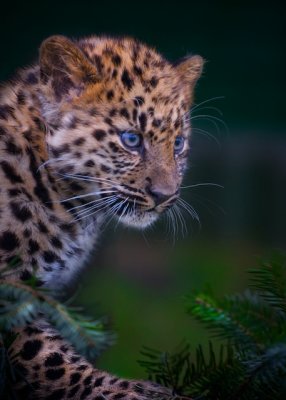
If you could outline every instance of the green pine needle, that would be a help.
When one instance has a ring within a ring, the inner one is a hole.
[[[63,338],[73,345],[78,352],[89,359],[93,359],[99,355],[103,350],[114,342],[114,335],[110,332],[106,331],[102,320],[95,320],[80,313],[78,308],[68,307],[49,297],[48,292],[44,293],[29,286],[16,282],[12,282],[0,281],[0,327],[1,331],[8,332],[12,329],[22,327],[30,323],[38,318],[39,314],[43,314],[48,321],[56,328]]]
[[[253,269],[248,272],[251,274],[251,287],[259,293],[268,303],[282,311],[282,315],[286,316],[285,315],[286,311],[286,257],[282,253],[276,252],[272,256],[269,260],[261,260],[259,268]]]
[[[215,351],[215,347],[210,341],[208,353],[204,351],[202,346],[198,346],[195,355],[187,345],[173,354],[146,349],[141,354],[146,358],[139,363],[144,367],[150,379],[170,387],[179,392],[189,396],[196,400],[281,400],[286,398],[286,256],[277,254],[268,261],[262,261],[260,268],[250,270],[251,280],[250,289],[242,293],[217,299],[210,293],[195,293],[190,295],[185,299],[187,312],[193,317],[203,323],[211,333],[227,343],[221,345],[219,352]]]

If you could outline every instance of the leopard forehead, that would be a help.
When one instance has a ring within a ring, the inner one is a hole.
[[[94,104],[122,103],[131,100],[148,103],[152,107],[161,108],[164,115],[168,110],[169,106],[189,106],[192,98],[193,86],[201,72],[203,61],[200,56],[189,57],[177,66],[172,65],[153,49],[133,39],[128,38],[118,39],[92,37],[76,42],[72,42],[65,38],[56,36],[48,39],[42,44],[40,56],[41,76],[41,83],[50,83],[57,104],[70,92],[70,99],[75,106],[82,107]]]
[[[90,85],[84,96],[80,100],[87,103],[95,100],[120,103],[130,100],[136,100],[140,103],[148,102],[153,105],[163,108],[170,104],[174,105],[183,100],[188,103],[190,92],[186,85],[183,78],[173,66],[154,50],[139,42],[132,39],[123,39],[119,40],[113,39],[101,39],[91,38],[79,42],[79,46],[87,56],[90,61],[96,66],[98,73],[102,78],[101,85],[97,83]]]
[[[61,125],[62,131],[53,142],[69,141],[76,138],[75,135],[88,133],[90,126],[103,130],[111,136],[114,133],[126,130],[134,130],[146,136],[153,143],[170,138],[179,132],[188,133],[188,111],[190,106],[192,91],[187,81],[187,77],[154,50],[147,46],[133,39],[116,39],[91,37],[77,42],[76,44],[86,59],[94,69],[88,71],[81,83],[77,85],[77,90],[72,91],[69,101],[57,102],[54,108],[56,117],[52,125]],[[67,84],[65,79],[57,79],[54,87],[58,97],[61,100]],[[71,75],[75,74],[67,59],[65,67],[70,75],[68,80],[72,80]],[[63,135],[63,130],[79,128],[68,136]],[[57,61],[53,56],[48,62]]]

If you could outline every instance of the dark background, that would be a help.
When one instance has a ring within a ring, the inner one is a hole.
[[[183,191],[183,197],[193,205],[199,213],[202,227],[186,216],[189,233],[184,239],[179,233],[176,244],[165,231],[163,223],[154,231],[143,234],[118,228],[104,233],[101,248],[92,262],[81,295],[81,301],[92,313],[109,313],[114,328],[119,334],[118,344],[106,353],[98,364],[121,375],[145,377],[137,362],[142,344],[169,350],[184,337],[194,344],[205,341],[206,336],[200,328],[184,314],[182,296],[193,288],[198,289],[208,282],[219,295],[244,288],[246,280],[245,269],[256,264],[256,256],[266,254],[274,248],[285,249],[286,229],[286,134],[285,109],[286,38],[285,9],[283,2],[203,1],[163,1],[82,1],[56,2],[52,1],[9,3],[1,11],[1,64],[0,77],[2,81],[12,77],[17,68],[35,62],[41,41],[51,34],[61,34],[76,38],[90,34],[132,35],[155,47],[172,61],[191,53],[201,54],[207,61],[203,76],[197,87],[196,104],[207,101],[194,111],[192,152],[186,184],[213,182],[223,185],[224,189],[202,186]]]

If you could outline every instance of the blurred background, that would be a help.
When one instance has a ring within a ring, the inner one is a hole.
[[[41,40],[54,33],[75,37],[94,34],[131,35],[154,46],[170,60],[175,60],[190,53],[198,53],[207,60],[204,74],[197,86],[193,122],[192,151],[189,170],[185,180],[185,186],[206,183],[221,184],[225,189],[208,185],[201,185],[182,189],[182,197],[195,208],[200,218],[200,224],[184,213],[188,234],[178,226],[174,235],[168,231],[166,221],[162,220],[153,231],[139,232],[117,227],[104,232],[101,242],[81,284],[78,301],[93,315],[108,315],[112,327],[118,334],[118,342],[99,359],[98,366],[123,376],[146,377],[137,362],[143,345],[163,350],[171,350],[184,338],[194,346],[207,340],[206,332],[184,313],[183,296],[191,290],[199,290],[210,284],[216,294],[221,295],[243,289],[247,281],[246,269],[256,266],[257,259],[273,250],[286,248],[286,140],[285,95],[286,56],[285,45],[286,31],[284,2],[222,1],[110,1],[71,1],[54,1],[7,3],[1,13],[1,81],[11,78],[18,68],[36,60]]]

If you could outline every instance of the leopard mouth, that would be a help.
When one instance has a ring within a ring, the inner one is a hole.
[[[172,199],[172,200],[162,204],[149,206],[151,205],[139,202],[134,198],[133,200],[129,200],[129,198],[118,197],[118,199],[114,202],[119,205],[115,212],[116,215],[120,215],[125,212],[129,212],[129,213],[133,212],[142,213],[150,213],[154,212],[160,214],[161,214],[171,208],[175,203],[177,199],[177,198]]]
[[[177,198],[165,204],[155,205],[150,206],[147,201],[139,203],[138,199],[130,199],[125,197],[118,196],[116,202],[119,206],[115,208],[114,215],[122,224],[140,229],[144,229],[153,224],[162,214],[173,206]]]
[[[118,219],[123,225],[136,228],[139,229],[144,229],[150,226],[158,219],[160,215],[159,213],[155,211],[151,211],[149,212],[136,210],[134,213],[130,214],[122,215],[118,216]]]

